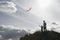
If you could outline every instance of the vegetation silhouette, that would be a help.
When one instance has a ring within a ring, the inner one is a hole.
[[[32,34],[26,35],[25,36],[20,38],[20,40],[60,40],[60,33],[53,31],[48,31],[46,28],[46,23],[47,22],[43,21],[43,26],[41,27],[41,31],[38,31]]]
[[[48,31],[42,32],[38,31],[33,34],[27,35],[25,35],[25,36],[20,38],[20,40],[60,40],[60,33],[59,33],[52,31]]]

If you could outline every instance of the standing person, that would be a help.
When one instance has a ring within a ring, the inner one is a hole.
[[[44,19],[43,23],[44,31],[48,30],[46,28],[46,26],[47,25]]]

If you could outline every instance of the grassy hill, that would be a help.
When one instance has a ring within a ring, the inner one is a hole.
[[[48,31],[42,32],[38,31],[33,34],[27,35],[25,35],[25,36],[20,38],[20,40],[60,40],[60,33],[59,33],[52,31]]]

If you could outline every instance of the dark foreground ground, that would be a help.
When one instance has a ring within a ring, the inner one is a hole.
[[[60,40],[60,33],[59,33],[52,31],[48,31],[42,32],[38,31],[33,34],[27,35],[25,35],[25,36],[20,38],[20,40]]]

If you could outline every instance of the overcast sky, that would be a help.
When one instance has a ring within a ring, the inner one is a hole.
[[[41,25],[43,20],[46,20],[47,23],[49,24],[47,25],[49,30],[50,29],[51,30],[52,27],[52,30],[54,30],[60,32],[59,28],[60,29],[60,0],[0,0],[0,26],[1,28],[0,28],[1,31],[0,34],[2,38],[0,38],[1,40],[4,40],[4,39],[9,40],[11,38],[11,39],[15,39],[15,38],[18,39],[19,36],[17,34],[21,35],[17,31],[20,31],[22,29],[26,30],[26,31],[28,30],[30,32],[30,30],[33,30],[33,31],[31,31],[32,33],[34,30],[41,29],[38,26]],[[31,6],[32,10],[30,12],[26,12],[27,8],[30,8]],[[54,22],[57,23],[58,25],[51,25],[52,22]],[[17,35],[17,37],[15,37],[14,38],[12,36],[9,36],[7,34],[12,35],[15,34],[14,36]],[[11,28],[8,30],[8,28]],[[4,26],[2,26],[3,24]],[[5,34],[3,34],[4,32]],[[7,38],[6,36],[8,36]],[[12,32],[10,33],[10,32]],[[23,33],[23,32],[22,32]],[[25,33],[25,32],[24,32]],[[21,34],[22,35],[22,34]]]
[[[29,30],[37,30],[39,27],[38,26],[41,22],[40,18],[39,18],[32,14],[28,13],[24,10],[27,10],[24,8],[29,8],[28,5],[26,5],[24,6],[23,2],[25,3],[27,2],[25,2],[21,0],[20,1],[19,3],[18,0],[0,0],[0,40],[17,40],[22,36],[26,34],[28,32],[33,32]],[[27,1],[28,0],[26,0],[26,1]],[[20,4],[20,2],[21,2],[21,3]],[[21,5],[21,6],[20,7],[20,5]]]

